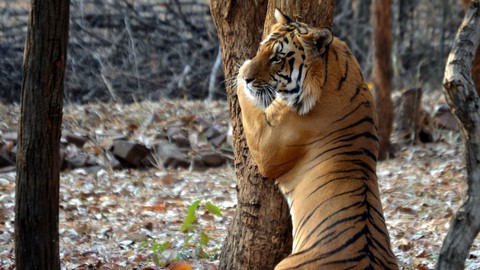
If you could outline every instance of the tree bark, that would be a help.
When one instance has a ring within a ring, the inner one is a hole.
[[[373,83],[376,109],[378,114],[379,121],[378,132],[380,143],[379,159],[382,160],[389,158],[391,154],[390,136],[392,131],[393,119],[393,108],[391,94],[392,66],[391,59],[392,38],[391,29],[391,0],[373,0],[372,5],[373,46]]]
[[[16,269],[60,269],[58,224],[59,202],[60,141],[63,101],[63,90],[68,34],[70,1],[56,0],[32,0],[24,59],[21,105],[21,113],[17,162],[15,221],[16,259]]]
[[[470,75],[473,56],[478,47],[480,39],[480,4],[478,0],[471,1],[463,22],[459,29],[446,65],[443,84],[446,99],[452,111],[458,122],[465,143],[467,178],[468,187],[466,201],[452,219],[449,231],[443,243],[436,269],[464,269],[464,264],[469,252],[472,243],[480,230],[480,107],[480,99]]]
[[[477,48],[476,53],[475,51],[475,56],[471,70],[471,75],[477,92],[480,96],[480,48]],[[465,11],[466,11],[470,2],[470,0],[462,0],[462,3],[464,7]]]
[[[268,5],[264,29],[264,34],[268,33],[271,25],[275,23],[274,13],[274,9],[278,8],[287,15],[289,15],[294,20],[300,21],[314,27],[332,27],[335,8],[335,1],[329,0],[317,0],[313,1],[303,0],[299,1],[287,0],[269,0]]]
[[[211,1],[211,11],[217,28],[224,66],[224,73],[227,81],[226,88],[234,140],[235,157],[234,162],[237,179],[237,208],[220,256],[220,269],[269,269],[288,254],[291,248],[291,224],[288,207],[273,180],[262,178],[248,151],[240,119],[240,109],[234,85],[237,68],[246,60],[254,56],[262,37],[262,31],[266,13],[267,1],[218,1]]]
[[[235,170],[237,178],[238,201],[237,208],[220,256],[220,269],[271,269],[281,260],[291,252],[292,233],[288,206],[273,180],[261,177],[255,164],[249,153],[244,136],[240,116],[240,109],[234,85],[235,77],[238,67],[246,60],[254,56],[262,37],[263,29],[269,29],[273,21],[273,9],[275,5],[293,17],[314,25],[324,25],[331,26],[333,19],[334,1],[311,1],[307,0],[297,1],[282,0],[273,1],[261,0],[229,1],[211,0],[211,11],[218,33],[224,67],[224,73],[227,81],[226,88],[234,139],[235,159]]]
[[[403,91],[394,102],[395,106],[395,118],[394,116],[396,126],[395,131],[401,142],[406,143],[416,143],[420,142],[419,138],[419,134],[421,129],[422,113],[422,90],[419,88],[413,88]]]

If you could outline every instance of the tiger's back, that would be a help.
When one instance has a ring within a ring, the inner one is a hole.
[[[276,179],[289,204],[292,218],[294,243],[292,254],[277,265],[276,269],[398,269],[395,258],[392,252],[383,214],[376,177],[376,161],[378,153],[377,122],[372,95],[366,86],[359,65],[344,42],[332,37],[330,29],[316,29],[291,20],[281,13],[275,15],[279,23],[272,27],[272,33],[262,43],[258,53],[251,61],[247,61],[240,69],[238,80],[238,96],[242,111],[242,122],[250,151],[262,174]]]

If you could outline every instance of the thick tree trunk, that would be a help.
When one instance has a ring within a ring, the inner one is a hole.
[[[373,79],[375,103],[379,119],[378,133],[380,141],[380,146],[379,159],[382,160],[389,158],[391,151],[390,136],[392,131],[393,119],[393,108],[391,94],[392,66],[391,59],[392,36],[391,31],[391,0],[373,0],[372,5],[373,46],[374,50],[373,55]]]
[[[261,177],[255,164],[249,153],[244,136],[240,116],[240,110],[234,86],[235,75],[239,66],[246,60],[254,56],[261,40],[264,27],[268,30],[273,20],[273,9],[275,4],[289,15],[315,25],[326,25],[331,26],[333,19],[334,1],[315,1],[303,0],[290,3],[288,0],[268,2],[267,0],[231,1],[211,0],[211,11],[218,33],[224,66],[225,77],[227,81],[227,95],[230,111],[231,122],[234,130],[235,166],[238,190],[238,200],[237,209],[224,244],[220,260],[220,269],[232,270],[237,269],[272,269],[274,265],[290,253],[292,240],[291,223],[287,204],[275,184],[273,179],[266,179]]]
[[[274,9],[278,8],[293,19],[303,22],[314,27],[332,27],[335,8],[335,1],[331,0],[318,0],[312,1],[304,0],[300,1],[284,0],[271,0],[268,2],[268,6],[264,29],[264,34],[268,32],[271,25],[275,22],[274,15]]]
[[[237,179],[238,200],[237,208],[220,256],[220,269],[269,269],[288,254],[291,249],[291,224],[288,207],[273,180],[262,178],[259,173],[254,162],[250,156],[246,143],[240,119],[240,109],[234,86],[236,71],[245,60],[253,57],[261,40],[267,5],[267,1],[220,1],[211,0],[211,11],[218,31],[226,80],[227,94],[233,131],[235,154],[235,168]]]
[[[443,243],[436,269],[464,269],[464,263],[472,243],[480,230],[480,104],[480,99],[470,75],[470,71],[472,64],[473,53],[477,50],[480,39],[480,4],[479,0],[472,0],[462,23],[459,29],[446,65],[443,84],[446,99],[459,124],[465,142],[467,177],[468,188],[466,200],[460,209],[452,219],[449,231]]]
[[[60,160],[59,156],[63,100],[63,89],[69,21],[69,7],[70,1],[58,0],[32,0],[24,60],[24,72],[22,85],[21,112],[17,165],[15,221],[16,252],[16,269],[37,269],[41,270],[50,269],[60,269],[58,224],[59,202],[59,182]]]

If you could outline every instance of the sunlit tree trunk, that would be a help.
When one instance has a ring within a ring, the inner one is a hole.
[[[393,105],[391,95],[392,65],[391,60],[392,35],[391,30],[391,0],[372,0],[372,7],[373,44],[374,49],[373,58],[373,77],[372,75],[374,89],[375,103],[379,119],[378,133],[380,141],[380,146],[379,159],[382,160],[389,158],[391,151],[390,136],[392,131],[393,119]]]
[[[15,241],[16,269],[37,269],[41,270],[60,269],[58,224],[59,202],[60,143],[63,100],[63,91],[69,19],[69,0],[32,0],[25,51],[21,101],[21,112],[17,161],[16,197],[15,216]]]
[[[221,253],[220,262],[220,269],[235,270],[252,269],[273,269],[274,265],[291,252],[291,222],[286,202],[274,183],[274,179],[266,179],[261,177],[255,164],[249,153],[243,133],[238,102],[235,89],[232,84],[239,66],[247,59],[253,58],[263,35],[263,29],[268,29],[273,21],[273,10],[276,6],[292,17],[314,25],[331,26],[333,19],[334,1],[317,1],[303,0],[299,1],[279,0],[275,1],[259,0],[229,1],[211,0],[211,10],[214,21],[217,28],[224,66],[224,72],[227,79],[227,92],[231,121],[234,130],[235,170],[237,178],[238,196],[237,208]]]
[[[476,88],[477,93],[480,95],[480,48],[478,48],[475,53],[475,56],[471,70],[471,73],[474,84]],[[467,9],[470,2],[470,0],[462,0],[462,4],[463,4],[465,10]]]
[[[480,4],[479,0],[473,0],[470,4],[456,37],[446,64],[443,83],[445,97],[457,120],[465,143],[466,164],[468,189],[465,201],[460,209],[452,218],[449,230],[442,245],[436,269],[441,270],[459,270],[465,268],[465,261],[468,256],[470,248],[480,230],[480,109],[480,99],[470,75],[474,53],[478,48],[480,41]]]

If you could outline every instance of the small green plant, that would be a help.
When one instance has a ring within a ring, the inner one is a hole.
[[[202,206],[212,214],[216,216],[221,216],[221,212],[219,208],[210,202],[206,202],[203,206],[201,200],[197,200],[188,206],[186,215],[183,223],[178,230],[184,235],[184,241],[180,250],[171,250],[172,246],[170,241],[159,243],[154,239],[150,241],[145,241],[141,243],[140,247],[150,246],[150,250],[152,251],[153,260],[156,266],[164,267],[173,257],[173,261],[185,260],[194,257],[205,259],[212,259],[216,257],[219,251],[219,248],[213,247],[210,246],[213,239],[206,233],[198,223],[198,218],[197,211]]]

